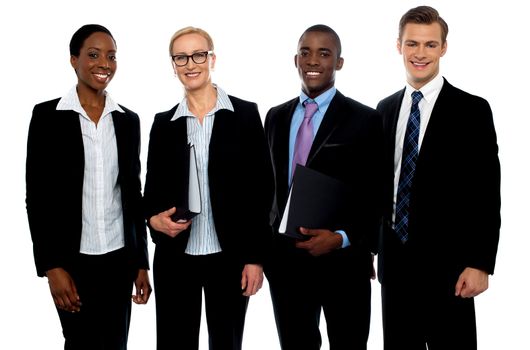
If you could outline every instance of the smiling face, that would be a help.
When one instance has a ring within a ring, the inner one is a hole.
[[[190,56],[186,65],[177,67],[173,61],[173,67],[175,72],[187,92],[192,91],[199,90],[211,85],[211,71],[215,64],[215,54],[210,54],[204,63],[196,64]],[[172,45],[171,54],[172,56],[181,55],[191,55],[200,52],[205,52],[211,50],[205,37],[197,33],[191,33],[189,34],[185,34],[175,39]]]
[[[447,42],[442,43],[442,33],[440,24],[436,23],[428,24],[421,24],[409,23],[405,25],[402,36],[397,42],[397,48],[403,59],[407,75],[407,82],[416,89],[419,89],[433,79],[439,73],[439,62],[446,52],[447,48]]]
[[[78,88],[83,89],[87,88],[94,91],[103,91],[112,79],[117,68],[116,55],[116,44],[111,36],[102,32],[95,32],[88,37],[83,43],[78,56],[72,55],[70,59],[72,66],[76,72],[78,79]]]
[[[305,33],[301,38],[298,44],[298,53],[295,55],[294,59],[302,84],[302,89],[306,95],[312,98],[316,97],[330,88],[334,85],[335,77],[335,71],[340,70],[343,64],[343,58],[338,56],[338,50],[337,43],[331,33],[313,31]]]

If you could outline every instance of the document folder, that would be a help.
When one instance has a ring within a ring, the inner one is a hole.
[[[294,175],[288,199],[282,218],[279,229],[279,233],[298,239],[304,239],[308,238],[300,233],[299,228],[302,227],[313,229],[328,229],[333,231],[340,228],[339,226],[342,220],[347,199],[350,192],[348,186],[339,180],[304,166],[297,164]]]
[[[188,164],[188,174],[189,172],[187,187],[187,198],[183,198],[180,202],[181,204],[176,205],[176,212],[171,217],[173,221],[185,220],[185,221],[189,220],[201,212],[201,199],[198,170],[195,150],[194,145],[188,144],[189,152],[187,152],[187,158],[183,164]]]

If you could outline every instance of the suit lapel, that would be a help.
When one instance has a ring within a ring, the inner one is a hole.
[[[336,128],[340,125],[340,120],[345,117],[343,111],[346,110],[342,107],[345,97],[338,91],[337,91],[331,102],[328,108],[320,126],[314,139],[306,164],[309,165],[329,138],[333,133]]]
[[[289,188],[289,176],[288,172],[289,166],[289,145],[290,127],[294,111],[300,99],[296,98],[286,103],[278,113],[272,126],[272,135],[270,147],[271,147],[272,157],[274,161],[273,167],[274,167],[275,176],[277,180],[276,184],[277,188],[276,194],[279,198],[276,198],[276,206],[278,211],[278,215],[282,215],[284,205],[286,204]]]
[[[447,107],[451,105],[453,98],[451,97],[452,87],[444,78],[444,83],[434,106],[423,138],[420,152],[418,157],[417,168],[421,168],[422,159],[429,157],[429,154],[433,148],[445,144],[439,142],[439,139],[446,139],[448,135],[446,133],[447,128],[446,124],[451,122],[449,119],[451,114],[446,111]]]
[[[390,117],[387,127],[389,128],[390,136],[391,143],[389,145],[393,151],[396,143],[396,137],[397,125],[400,111],[405,92],[405,88],[397,94],[395,99],[392,101],[392,105],[390,107]],[[392,156],[394,153],[392,151]]]

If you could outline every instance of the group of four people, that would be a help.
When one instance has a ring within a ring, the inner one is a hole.
[[[116,70],[116,44],[109,30],[99,25],[84,25],[73,36],[70,45],[71,62],[79,82],[65,97],[35,105],[29,131],[27,157],[27,209],[38,276],[46,276],[62,325],[66,349],[126,349],[133,284],[136,289],[132,301],[144,305],[150,295],[145,221],[156,246],[153,264],[158,349],[198,349],[202,296],[204,291],[210,349],[241,349],[247,303],[268,278],[281,349],[320,349],[322,341],[318,323],[323,309],[331,349],[366,349],[370,322],[371,278],[375,278],[373,256],[378,253],[378,274],[382,289],[384,349],[477,349],[473,298],[488,288],[488,275],[493,273],[500,226],[500,169],[491,109],[485,100],[451,86],[439,73],[439,61],[447,49],[447,24],[432,7],[420,6],[405,13],[400,21],[397,48],[403,58],[407,76],[406,87],[371,108],[341,94],[334,86],[336,72],[343,67],[340,37],[326,25],[311,26],[301,35],[294,60],[303,90],[296,98],[269,110],[263,127],[256,104],[228,95],[210,79],[216,59],[212,37],[202,29],[187,26],[173,34],[169,48],[173,70],[185,89],[185,98],[171,110],[156,115],[150,134],[145,189],[141,194],[139,150],[140,130],[138,115],[113,101],[105,90]],[[333,227],[299,228],[306,239],[296,240],[278,233],[295,167],[298,163],[340,180],[352,195],[341,210],[345,214]],[[177,199],[187,195],[189,144],[195,149],[202,211],[190,220],[174,220]],[[58,211],[63,215],[53,227],[48,222]],[[309,137],[310,145],[304,152],[301,139]]]

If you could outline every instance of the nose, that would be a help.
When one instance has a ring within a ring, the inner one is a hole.
[[[307,56],[306,64],[312,66],[318,66],[320,63],[320,56],[318,52],[314,53],[313,53]]]
[[[414,53],[417,58],[421,58],[420,59],[425,57],[425,46],[423,45],[418,45]]]
[[[111,64],[110,59],[110,58],[105,56],[101,56],[99,62],[100,67],[107,69],[109,69]]]

